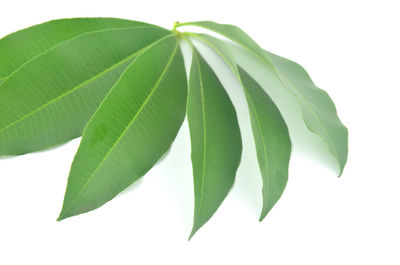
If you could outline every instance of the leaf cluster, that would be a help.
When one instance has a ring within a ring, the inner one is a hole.
[[[193,227],[190,238],[211,218],[226,197],[234,182],[242,151],[241,135],[235,109],[222,83],[192,41],[194,39],[210,47],[226,63],[242,86],[248,107],[262,182],[263,206],[259,220],[264,218],[280,198],[288,179],[288,169],[291,151],[291,142],[288,128],[278,108],[263,88],[236,59],[231,49],[232,44],[239,46],[263,63],[297,99],[307,128],[323,140],[339,165],[341,175],[347,159],[347,130],[338,118],[334,104],[327,93],[317,87],[300,65],[264,50],[244,32],[236,26],[219,24],[209,21],[178,23],[170,30],[142,22],[111,18],[76,18],[50,21],[11,34],[0,40],[0,155],[19,155],[51,147],[81,136],[82,140],[71,167],[63,205],[59,220],[90,211],[104,204],[145,174],[169,150],[186,116],[190,131],[195,202]],[[181,49],[182,42],[187,42],[193,51],[190,72],[186,74]],[[229,41],[205,34],[177,31],[182,26],[196,26],[215,32]]]

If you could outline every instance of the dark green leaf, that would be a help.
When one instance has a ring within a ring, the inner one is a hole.
[[[141,22],[112,18],[75,18],[71,19],[63,19],[50,21],[45,23],[33,26],[13,33],[5,37],[0,40],[0,80],[6,77],[27,61],[36,56],[46,51],[52,47],[62,42],[88,32],[107,29],[122,28],[129,28],[139,26],[149,26],[149,24]]]
[[[187,111],[191,139],[192,151],[192,158],[194,181],[195,204],[193,228],[190,237],[209,220],[219,207],[233,185],[236,173],[240,160],[242,147],[239,127],[235,110],[225,90],[215,74],[203,58],[202,58],[194,48],[192,65],[190,75]]]
[[[167,151],[174,139],[184,119],[186,106],[187,88],[186,75],[184,69],[183,59],[177,39],[172,36],[163,39],[154,44],[139,56],[127,69],[104,100],[85,128],[80,146],[72,165],[62,210],[58,220],[92,210],[104,204],[147,172],[160,158]]]
[[[29,61],[7,78],[0,85],[0,155],[16,155],[38,150],[64,142],[80,135],[86,123],[109,90],[118,79],[120,75],[138,53],[153,42],[171,33],[163,29],[151,27],[138,27],[130,29],[113,29],[88,33],[60,44]]]
[[[209,21],[181,23],[180,26],[189,25],[202,27],[218,33],[235,42],[257,57],[269,67],[273,69],[285,87],[296,96],[301,107],[305,123],[310,130],[319,136],[327,145],[329,150],[337,161],[340,169],[339,175],[342,173],[347,160],[348,146],[348,136],[347,129],[338,118],[334,104],[327,93],[314,85],[306,71],[299,65],[293,62],[265,51],[241,29],[233,25],[221,24]]]

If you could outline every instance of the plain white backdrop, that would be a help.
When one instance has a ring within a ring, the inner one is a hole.
[[[281,199],[263,222],[259,223],[258,218],[261,208],[261,184],[246,107],[238,85],[221,62],[213,62],[237,109],[243,137],[244,151],[235,186],[215,216],[188,243],[187,238],[191,228],[193,209],[193,190],[188,129],[185,122],[168,156],[139,181],[112,201],[95,211],[59,222],[55,221],[61,208],[70,165],[79,144],[79,139],[54,149],[12,158],[0,158],[0,264],[275,264],[400,264],[400,139],[399,117],[400,113],[400,8],[398,1],[323,1],[319,0],[293,1],[218,1],[214,0],[184,1],[74,1],[33,1],[3,0],[0,6],[0,37],[26,27],[52,19],[68,17],[117,17],[143,21],[171,28],[174,21],[210,20],[238,25],[255,39],[263,48],[298,62],[306,68],[316,84],[329,93],[334,101],[340,117],[349,130],[349,160],[341,178],[337,178],[335,164],[324,148],[313,135],[307,134],[296,116],[296,101],[276,91],[270,91],[274,99],[282,103],[283,113],[289,120],[294,143],[288,186]],[[249,64],[256,76],[261,67],[254,62]],[[262,73],[258,79],[262,84]]]

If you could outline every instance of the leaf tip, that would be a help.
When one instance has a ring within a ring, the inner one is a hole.
[[[57,218],[57,222],[59,222],[65,219],[66,218],[68,218],[64,215],[63,215],[62,211],[59,216]]]
[[[264,204],[259,218],[259,222],[262,222],[268,214],[272,208],[273,207],[265,204]]]
[[[259,218],[259,222],[262,222],[266,216],[266,212],[265,214],[263,213],[262,213]]]
[[[188,241],[190,241],[194,235],[195,235],[199,228],[193,227],[191,232],[188,238]]]
[[[59,215],[57,219],[56,219],[58,222],[63,220],[71,216],[65,214],[63,210],[62,210]]]

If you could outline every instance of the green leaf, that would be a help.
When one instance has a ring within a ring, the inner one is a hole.
[[[291,150],[291,142],[288,129],[282,116],[277,107],[260,85],[247,73],[243,69],[239,67],[239,71],[249,108],[254,138],[256,146],[258,161],[263,180],[263,206],[260,218],[260,222],[265,217],[279,199],[285,189],[288,177],[288,172]]]
[[[193,226],[190,238],[211,218],[227,195],[233,184],[240,160],[242,148],[240,132],[235,110],[225,90],[215,74],[205,60],[201,56],[194,48],[192,65],[190,73],[188,102],[187,109],[187,114],[190,132],[192,151],[192,160],[194,180],[195,205]]]
[[[128,29],[114,29],[92,32],[64,42],[31,60],[22,66],[0,84],[0,155],[17,155],[46,148],[80,136],[86,123],[120,75],[133,59],[147,46],[159,39],[171,33],[163,29],[145,26]]]
[[[301,107],[305,123],[309,130],[320,136],[323,141],[327,144],[329,150],[337,161],[340,169],[339,175],[341,175],[347,160],[348,146],[348,136],[347,129],[338,118],[334,104],[327,93],[315,86],[306,72],[301,66],[293,62],[265,51],[241,29],[233,25],[221,24],[209,21],[193,22],[181,23],[177,26],[189,25],[202,27],[218,33],[235,42],[257,57],[269,67],[273,69],[285,87],[296,96]]]
[[[46,51],[52,47],[62,42],[88,32],[107,29],[122,28],[129,28],[139,26],[149,26],[150,24],[134,21],[112,18],[75,18],[71,19],[63,19],[51,21],[24,29],[8,35],[0,40],[0,80],[8,76],[20,66],[34,57]]]
[[[321,137],[323,141],[327,144],[329,150],[337,160],[340,169],[339,176],[343,173],[343,170],[347,161],[348,149],[348,133],[347,129],[338,118],[335,106],[332,100],[326,92],[320,89],[314,84],[306,71],[298,64],[289,60],[265,51],[269,57],[279,75],[281,81],[297,98],[300,104],[305,123],[309,130]]]
[[[199,34],[189,33],[187,34],[199,39],[216,51],[226,63],[237,77],[243,88],[248,104],[252,127],[257,153],[258,161],[263,181],[263,207],[260,218],[260,222],[265,217],[279,199],[285,188],[288,177],[288,172],[291,150],[291,141],[289,135],[288,129],[283,118],[275,104],[259,84],[243,69],[237,67],[235,58],[229,46],[223,41],[206,34]]]
[[[155,43],[138,57],[127,69],[104,100],[85,128],[80,146],[72,165],[68,181],[63,207],[58,220],[92,210],[104,204],[147,172],[169,148],[175,137],[184,119],[185,115],[187,92],[187,84],[182,55],[179,46],[178,40],[171,35]]]

